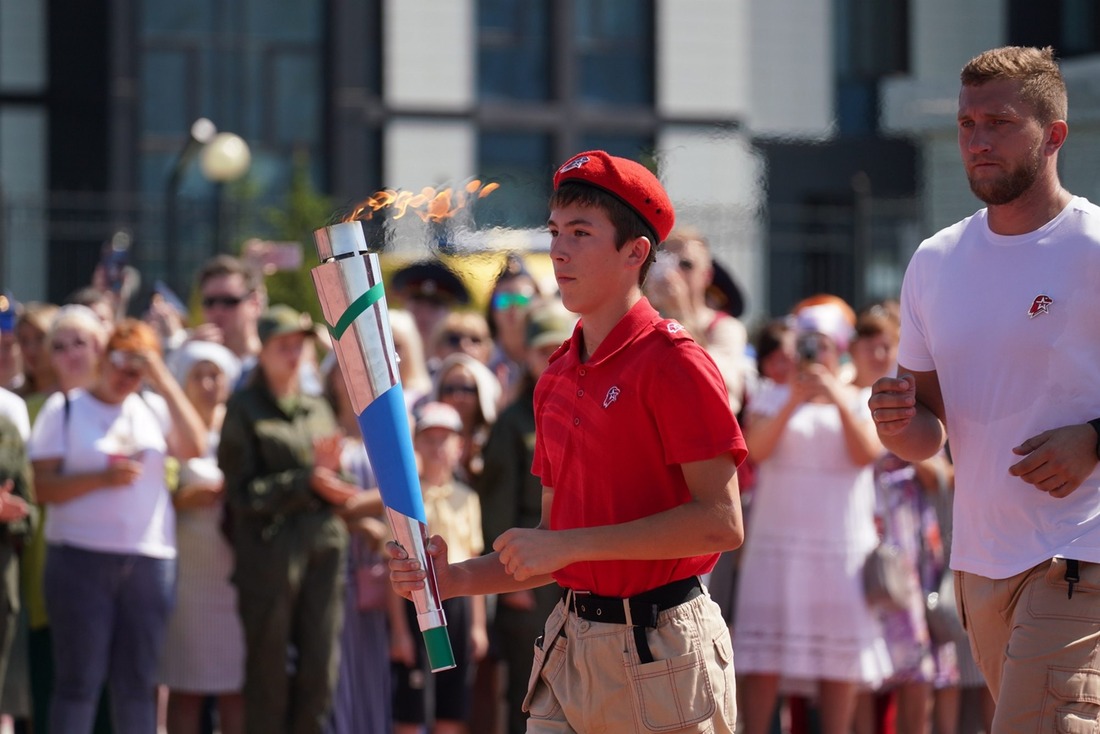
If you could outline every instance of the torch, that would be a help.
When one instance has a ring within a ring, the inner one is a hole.
[[[413,593],[418,623],[426,645],[428,660],[433,673],[456,667],[433,566],[426,552],[427,524],[388,313],[378,256],[368,251],[361,221],[349,221],[317,229],[313,235],[321,264],[311,272],[344,379],[378,483],[395,541],[428,572],[424,588]]]

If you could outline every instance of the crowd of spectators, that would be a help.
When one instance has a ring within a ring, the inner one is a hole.
[[[196,315],[163,291],[128,307],[103,283],[83,288],[62,304],[18,303],[10,293],[0,299],[0,586],[8,601],[0,622],[0,686],[7,671],[3,712],[20,732],[253,733],[522,732],[531,647],[558,595],[552,587],[487,600],[450,600],[447,612],[459,667],[443,675],[428,672],[411,605],[389,590],[383,547],[390,534],[359,428],[325,330],[286,304],[269,304],[262,276],[234,257],[218,256],[205,263],[195,278]],[[678,320],[719,365],[751,452],[739,474],[748,528],[745,550],[726,554],[708,580],[733,632],[745,732],[764,734],[778,721],[795,734],[811,731],[813,718],[826,734],[882,732],[887,709],[901,734],[957,731],[960,686],[981,685],[965,645],[930,641],[922,599],[944,572],[947,528],[940,519],[952,476],[948,456],[910,467],[881,449],[866,413],[867,385],[894,368],[899,317],[889,301],[856,313],[836,296],[815,296],[750,334],[740,321],[741,294],[715,294],[711,249],[701,232],[673,231],[647,281],[646,294],[664,316]],[[530,472],[534,442],[533,389],[552,354],[573,331],[574,319],[516,255],[509,255],[479,312],[462,280],[437,260],[406,267],[389,282],[390,315],[431,532],[446,536],[453,559],[483,552],[504,529],[538,523],[542,489]],[[880,610],[865,602],[857,573],[864,557],[881,538],[905,548],[916,580],[913,602],[907,609]]]

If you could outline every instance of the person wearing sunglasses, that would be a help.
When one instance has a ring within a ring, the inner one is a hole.
[[[518,393],[523,375],[526,351],[525,340],[526,318],[531,309],[539,304],[541,297],[536,282],[524,265],[523,261],[516,253],[509,253],[497,278],[487,307],[486,318],[494,347],[487,364],[501,383],[505,398],[503,402],[510,402]]]
[[[223,344],[242,362],[242,384],[247,374],[255,365],[261,346],[257,325],[266,301],[262,275],[237,258],[227,255],[218,255],[205,263],[196,277],[200,298],[203,322],[192,330],[191,338]]]
[[[501,388],[496,378],[482,362],[463,352],[456,352],[444,358],[436,375],[431,400],[446,403],[457,410],[463,422],[463,449],[459,478],[466,483],[473,483],[482,472],[484,464],[481,454],[491,427],[496,418]]]
[[[437,326],[430,341],[429,356],[429,370],[434,374],[443,360],[453,353],[463,353],[484,364],[488,363],[493,347],[493,341],[490,335],[490,328],[484,317],[479,313],[468,311],[450,312]]]
[[[155,732],[157,667],[175,594],[176,566],[175,515],[166,478],[166,457],[186,460],[203,454],[207,440],[204,424],[160,357],[158,337],[149,325],[131,318],[117,323],[105,346],[105,356],[87,389],[56,393],[48,398],[33,427],[28,452],[33,464],[38,500],[50,506],[45,528],[47,547],[44,587],[53,643],[54,686],[48,731],[81,734],[91,732],[102,685],[110,685],[112,726],[118,734]],[[55,332],[52,346],[61,346],[60,332]]]

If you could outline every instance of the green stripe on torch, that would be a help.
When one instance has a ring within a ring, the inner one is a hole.
[[[384,287],[380,281],[356,299],[341,316],[335,326],[330,326],[329,331],[335,339],[339,340],[343,334],[360,315],[384,297]]]

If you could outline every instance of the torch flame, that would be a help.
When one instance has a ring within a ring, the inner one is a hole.
[[[387,189],[376,192],[354,207],[343,222],[364,221],[372,219],[375,213],[385,210],[392,211],[392,219],[400,219],[411,210],[425,222],[440,222],[453,217],[472,201],[484,198],[500,187],[497,183],[483,183],[477,179],[473,179],[456,192],[450,187],[438,191],[432,187],[424,187],[418,194],[411,191]]]

